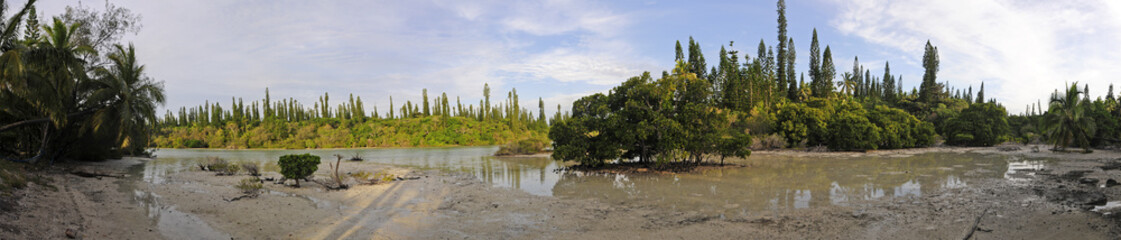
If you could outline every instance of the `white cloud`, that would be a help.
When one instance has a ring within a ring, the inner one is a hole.
[[[855,1],[836,1],[841,11],[832,24],[843,33],[859,37],[869,42],[902,52],[913,57],[905,62],[917,62],[922,55],[923,45],[928,39],[939,48],[941,61],[940,81],[949,81],[960,88],[970,85],[977,86],[984,80],[986,87],[986,95],[995,97],[1014,113],[1023,111],[1026,105],[1048,97],[1049,93],[1069,82],[1090,83],[1092,96],[1102,96],[1114,76],[1121,76],[1121,68],[1112,66],[1121,61],[1121,54],[1116,43],[1121,41],[1121,5],[1115,1],[1050,1],[956,0],[933,1],[917,0],[859,0]]]
[[[357,1],[270,1],[234,2],[209,0],[165,2],[130,0],[113,0],[115,4],[142,14],[144,28],[138,36],[127,38],[136,43],[139,59],[148,66],[149,76],[166,82],[169,97],[168,108],[199,105],[205,100],[226,102],[231,95],[251,100],[263,97],[264,87],[269,87],[273,98],[291,97],[308,104],[327,91],[333,96],[360,95],[370,108],[377,102],[379,110],[386,111],[390,94],[398,105],[406,100],[419,101],[421,88],[427,88],[431,97],[443,92],[452,97],[461,96],[465,103],[477,103],[484,83],[489,83],[495,93],[504,93],[516,85],[549,99],[620,82],[654,65],[632,53],[631,44],[623,37],[633,17],[592,1],[456,1],[448,0],[379,2]],[[38,5],[41,14],[52,15],[60,13],[67,2],[43,2]],[[534,85],[563,86],[553,89]]]
[[[570,49],[554,49],[554,50],[529,57],[524,62],[511,64],[502,68],[508,71],[527,74],[536,78],[551,79],[563,82],[584,82],[597,85],[614,85],[630,77],[638,75],[641,68],[636,66],[628,60],[612,54],[583,52]]]

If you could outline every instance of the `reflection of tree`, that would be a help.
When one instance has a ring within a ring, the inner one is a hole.
[[[615,176],[581,176],[564,173],[553,190],[554,195],[575,198],[592,198],[605,199],[609,202],[633,202],[673,209],[721,212],[760,211],[794,209],[807,202],[809,207],[843,204],[856,200],[872,199],[899,194],[927,194],[938,190],[952,182],[980,178],[999,178],[1006,171],[1007,163],[1004,156],[970,154],[934,153],[903,157],[813,158],[798,158],[783,156],[756,156],[740,162],[748,167],[715,169],[696,173],[672,175],[637,175],[628,177],[629,183],[623,188],[614,187]]]

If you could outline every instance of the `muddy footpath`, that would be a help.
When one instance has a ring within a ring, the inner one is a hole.
[[[701,212],[667,209],[627,202],[603,202],[593,199],[571,199],[532,195],[516,189],[494,187],[469,174],[431,170],[421,170],[382,165],[368,165],[366,171],[391,173],[403,180],[373,185],[357,185],[345,190],[329,190],[313,181],[298,188],[266,181],[257,197],[230,200],[244,194],[234,187],[244,176],[215,176],[212,172],[186,171],[161,175],[136,171],[149,159],[131,158],[94,163],[72,163],[55,166],[35,173],[49,179],[50,186],[32,184],[0,199],[0,239],[529,239],[557,239],[577,237],[583,239],[964,239],[1121,239],[1121,154],[1104,150],[1089,154],[1036,152],[1026,148],[935,148],[859,153],[756,152],[751,158],[778,155],[810,156],[910,154],[935,151],[990,153],[1057,159],[1041,166],[1018,171],[1015,179],[987,179],[959,188],[949,188],[920,196],[882,198],[848,206],[828,206],[739,216],[707,215]],[[329,172],[322,166],[315,178],[327,178]],[[280,176],[274,172],[263,172],[265,178]]]

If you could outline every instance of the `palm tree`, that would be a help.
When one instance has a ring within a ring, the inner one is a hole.
[[[1083,147],[1085,151],[1089,152],[1089,139],[1093,134],[1095,130],[1095,123],[1086,113],[1087,102],[1078,96],[1085,93],[1077,89],[1077,83],[1071,85],[1065,93],[1054,92],[1052,95],[1048,112],[1046,116],[1046,131],[1049,137],[1049,141],[1053,143],[1056,150],[1062,150],[1069,146],[1079,146]]]
[[[837,85],[841,88],[841,92],[846,95],[852,95],[852,91],[855,86],[854,85],[852,81],[853,76],[852,73],[847,73],[847,72],[842,75],[842,81],[837,82]]]
[[[22,10],[5,21],[0,17],[0,100],[6,103],[14,103],[16,98],[22,98],[31,95],[30,91],[27,91],[27,83],[23,75],[25,68],[22,59],[23,53],[25,49],[16,38],[17,29],[28,9],[32,7],[36,0],[31,0],[26,4]],[[16,115],[18,111],[12,106],[15,104],[5,104],[0,106],[0,113],[4,113]],[[0,16],[3,16],[7,9],[6,1],[0,0]]]
[[[116,145],[120,146],[122,150],[130,151],[137,148],[142,149],[147,145],[147,131],[156,123],[157,119],[155,112],[157,104],[162,105],[165,100],[163,85],[144,75],[145,66],[138,64],[136,60],[134,45],[130,44],[127,49],[118,44],[114,46],[116,51],[108,56],[112,65],[108,68],[99,68],[94,71],[99,88],[92,93],[88,101],[105,105],[94,113],[92,125],[96,131],[111,125],[116,127]]]
[[[56,16],[52,25],[43,27],[45,33],[35,46],[21,50],[10,50],[3,54],[21,55],[19,59],[0,57],[0,79],[4,79],[11,88],[6,90],[35,110],[30,113],[24,111],[23,118],[36,118],[12,123],[0,127],[0,132],[24,125],[51,122],[56,128],[60,128],[67,123],[69,118],[85,115],[92,113],[90,109],[80,109],[81,99],[92,90],[89,83],[84,60],[80,57],[84,54],[96,54],[95,50],[85,45],[76,45],[73,37],[79,26],[78,24],[66,24]],[[13,109],[1,109],[9,112]]]

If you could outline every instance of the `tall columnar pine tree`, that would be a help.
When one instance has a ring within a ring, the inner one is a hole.
[[[777,3],[777,9],[778,17],[777,21],[778,25],[778,43],[775,57],[776,61],[776,83],[778,86],[778,92],[785,92],[787,87],[788,82],[787,69],[786,71],[788,58],[787,57],[787,22],[785,14],[785,0],[779,0]]]
[[[820,90],[815,86],[820,86],[823,79],[823,76],[821,68],[821,52],[819,46],[819,42],[817,34],[816,28],[813,29],[811,44],[810,48],[809,69],[809,74],[811,78],[811,85],[816,87],[810,88],[815,91]],[[819,94],[815,94],[815,96]]]
[[[883,84],[883,99],[890,104],[894,104],[897,100],[895,92],[896,90],[895,81],[892,76],[890,72],[890,64],[887,62],[885,62],[885,66],[883,80],[882,78]]]
[[[832,54],[829,46],[826,47],[822,57],[822,63],[820,71],[820,81],[815,82],[813,92],[816,97],[820,97],[822,98],[830,96],[833,91],[833,81],[836,75],[836,68],[832,58]]]
[[[976,103],[984,103],[984,98],[985,100],[984,93],[984,82],[982,82],[979,90],[977,93]]]
[[[675,46],[675,57],[674,61],[685,61],[683,51],[680,41],[676,41]]]
[[[937,48],[931,44],[929,40],[928,40],[925,46],[923,61],[924,73],[922,82],[920,86],[919,99],[920,102],[931,104],[939,100],[937,98],[942,90],[938,88],[937,79],[937,73],[939,70],[939,57]]]
[[[481,119],[487,119],[491,117],[486,115],[490,114],[490,110],[491,106],[490,103],[490,93],[491,91],[488,83],[484,83],[484,89],[483,93],[484,97],[484,101],[482,106],[480,106],[482,116]]]
[[[787,79],[789,87],[787,88],[788,94],[788,99],[795,101],[801,101],[797,98],[798,88],[798,83],[796,77],[795,65],[796,59],[796,53],[793,39],[789,37],[787,56],[787,69],[786,67]]]
[[[698,78],[707,78],[706,70],[706,65],[704,57],[701,49],[698,43],[690,36],[689,42],[688,63],[687,67],[690,73],[696,74]]]

